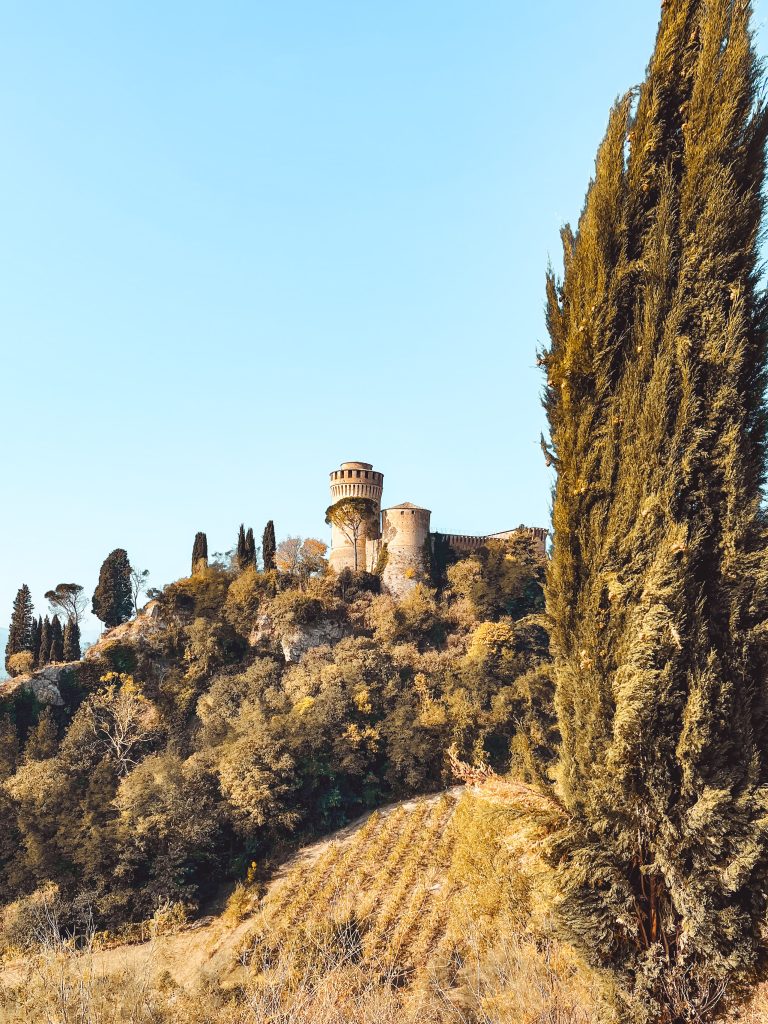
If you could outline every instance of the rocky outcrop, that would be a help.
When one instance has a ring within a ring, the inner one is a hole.
[[[60,706],[64,704],[60,690],[62,675],[76,667],[78,663],[73,662],[47,666],[33,673],[18,676],[0,683],[0,699],[6,699],[20,692],[30,692],[41,705]]]
[[[287,663],[298,662],[308,650],[323,645],[334,644],[343,638],[349,631],[346,623],[333,619],[321,619],[310,624],[294,625],[282,628],[277,627],[269,615],[260,615],[249,639],[249,644],[253,647],[266,648],[276,653],[280,652]]]
[[[83,656],[84,660],[91,661],[99,658],[102,654],[105,646],[111,645],[115,642],[125,642],[134,643],[138,640],[143,640],[162,629],[161,608],[158,601],[152,600],[144,607],[134,619],[105,631],[98,640],[87,649]]]

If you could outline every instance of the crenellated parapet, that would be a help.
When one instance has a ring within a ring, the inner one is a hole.
[[[546,551],[546,543],[549,531],[545,528],[535,527],[527,527],[521,524],[518,528],[486,535],[440,534],[444,541],[451,549],[458,553],[472,553],[492,541],[508,541],[521,534],[525,534],[535,541],[538,552],[543,557]]]
[[[372,566],[372,543],[378,540],[380,533],[380,510],[383,485],[383,473],[374,470],[372,464],[356,461],[342,463],[340,467],[330,473],[330,483],[331,503],[333,504],[345,498],[364,498],[373,502],[374,509],[371,523],[361,530],[357,543],[357,559],[355,559],[355,545],[339,526],[332,524],[331,549],[329,560],[331,565],[337,572],[344,568],[354,568],[356,563],[359,569],[371,570]]]

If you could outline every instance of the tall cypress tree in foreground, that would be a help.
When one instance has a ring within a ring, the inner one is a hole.
[[[5,654],[5,666],[8,671],[9,659],[14,655],[26,651],[33,652],[33,605],[30,591],[28,586],[25,584],[20,587],[14,600]]]
[[[131,586],[131,567],[125,549],[115,549],[107,557],[102,564],[97,585],[93,596],[92,611],[109,629],[130,619],[133,608],[133,598]]]
[[[262,543],[262,554],[264,570],[273,570],[275,566],[276,542],[274,523],[269,519],[263,532]]]
[[[546,593],[554,656],[555,704],[561,742],[555,786],[537,809],[548,818],[548,838],[542,847],[553,871],[559,925],[593,963],[608,968],[618,982],[628,1019],[669,1022],[709,1019],[762,968],[768,880],[768,740],[766,627],[768,623],[768,565],[765,516],[760,506],[766,456],[766,297],[759,289],[758,236],[762,217],[766,112],[759,98],[762,83],[750,36],[750,4],[741,0],[666,0],[653,56],[634,108],[629,96],[614,107],[576,234],[565,228],[563,281],[548,280],[547,408],[557,480],[553,507],[554,543]]]

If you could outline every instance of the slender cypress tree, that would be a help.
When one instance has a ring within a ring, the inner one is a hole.
[[[559,925],[593,963],[610,969],[618,983],[628,1020],[670,1022],[708,1019],[757,972],[766,955],[763,935],[768,887],[768,726],[767,699],[768,556],[760,490],[765,480],[767,303],[757,284],[767,119],[750,31],[751,4],[742,0],[666,0],[653,57],[634,106],[628,96],[612,112],[576,234],[565,228],[563,283],[548,278],[547,409],[551,432],[550,460],[558,472],[553,507],[554,541],[546,591],[554,657],[555,705],[560,742],[555,786],[541,806],[549,808],[549,836],[542,847],[554,872]]]
[[[78,622],[75,618],[69,618],[64,628],[63,643],[63,655],[64,661],[78,661],[81,659],[80,630]]]
[[[9,659],[14,655],[26,651],[33,652],[33,605],[29,588],[25,583],[18,591],[14,600],[5,655],[5,666],[8,671]]]
[[[116,549],[107,556],[102,565],[97,586],[94,592],[91,610],[109,629],[130,619],[133,608],[133,600],[131,584],[131,568],[127,553],[124,549]]]
[[[195,537],[193,545],[192,556],[191,571],[193,575],[208,566],[208,556],[207,537],[204,532],[198,532]]]
[[[255,538],[253,528],[249,527],[245,537],[245,550],[246,566],[255,566],[256,562],[256,551]]]
[[[49,659],[49,663],[57,663],[63,661],[64,643],[64,639],[62,627],[58,615],[54,615],[51,624],[50,635],[51,635]]]
[[[33,665],[37,666],[39,661],[42,624],[42,617],[38,617],[37,619],[33,619],[32,638],[32,645]]]
[[[276,543],[275,530],[273,521],[269,519],[263,532],[262,543],[262,556],[265,571],[274,569],[275,565]]]
[[[238,538],[236,548],[236,560],[238,568],[242,570],[246,567],[247,562],[246,538],[245,533],[244,524],[241,524],[239,530]]]
[[[48,664],[51,644],[51,624],[48,616],[46,615],[41,624],[40,637],[40,647],[37,662],[37,666],[41,668]]]

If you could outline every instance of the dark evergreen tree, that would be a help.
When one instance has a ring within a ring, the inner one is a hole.
[[[32,645],[33,665],[37,666],[39,662],[42,624],[42,617],[38,617],[37,619],[33,619],[32,638]]]
[[[51,621],[50,634],[51,638],[50,643],[50,648],[48,661],[51,663],[57,663],[63,661],[64,641],[62,626],[58,615],[54,615]]]
[[[242,570],[246,567],[247,563],[246,541],[244,524],[240,524],[236,550],[236,563],[238,568]]]
[[[33,648],[33,605],[29,588],[25,583],[18,591],[14,600],[5,656],[5,668],[9,671],[9,659],[14,655],[27,651],[32,652]]]
[[[48,664],[51,642],[51,624],[48,616],[46,615],[41,624],[40,637],[40,647],[37,662],[38,667],[43,667]]]
[[[64,629],[63,644],[63,657],[64,661],[79,661],[81,658],[80,631],[79,624],[75,618],[68,619]]]
[[[13,775],[17,767],[19,754],[19,744],[16,726],[9,714],[1,714],[0,719],[0,783]]]
[[[133,601],[131,585],[131,567],[125,549],[116,549],[107,556],[101,568],[98,583],[93,596],[92,611],[109,629],[130,619],[133,606]]]
[[[768,650],[768,559],[761,489],[765,481],[767,302],[760,288],[759,250],[767,121],[759,63],[752,47],[749,3],[741,0],[666,0],[649,72],[634,105],[630,96],[618,103],[611,116],[576,233],[564,229],[564,280],[548,280],[547,410],[552,431],[548,459],[558,473],[553,507],[554,541],[546,594],[552,636],[555,722],[560,738],[555,787],[534,803],[539,825],[548,822],[542,849],[554,873],[558,925],[593,963],[611,970],[622,994],[624,1016],[641,1022],[707,1021],[756,974],[766,956],[764,927],[768,889]]]
[[[246,566],[256,566],[256,550],[255,539],[253,529],[249,527],[245,537],[245,550]]]
[[[208,564],[208,554],[207,537],[204,532],[198,532],[195,537],[193,547],[191,569],[192,575],[206,568]]]
[[[51,709],[47,707],[41,714],[36,724],[29,730],[24,750],[24,758],[28,761],[38,761],[53,757],[56,753],[58,742],[58,728]]]
[[[275,566],[276,543],[275,530],[273,521],[269,520],[263,532],[262,545],[262,555],[264,570],[273,570]]]

